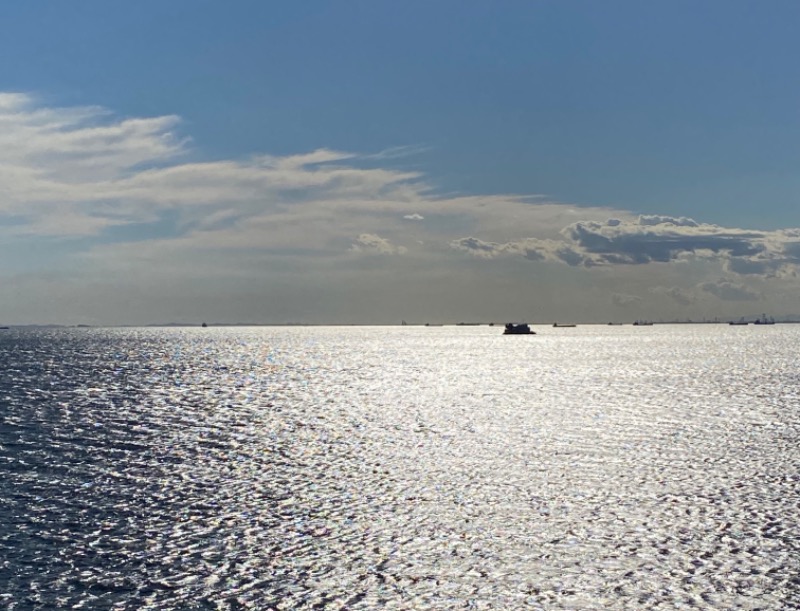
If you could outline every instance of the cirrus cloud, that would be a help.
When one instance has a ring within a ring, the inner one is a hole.
[[[456,272],[463,286],[489,296],[505,275],[514,281],[527,270],[536,270],[537,282],[548,276],[555,285],[565,276],[616,270],[615,287],[605,282],[615,274],[600,276],[605,303],[686,306],[701,301],[756,299],[765,293],[759,284],[777,276],[790,279],[800,263],[800,229],[761,231],[722,227],[679,216],[639,215],[623,209],[569,205],[538,195],[500,194],[479,195],[439,193],[420,171],[409,171],[400,165],[413,146],[370,155],[325,148],[283,156],[262,154],[239,159],[199,159],[177,116],[119,117],[109,110],[92,106],[66,108],[45,105],[26,94],[0,94],[0,234],[5,244],[23,245],[38,256],[24,263],[26,273],[36,267],[48,276],[48,287],[58,284],[58,269],[106,282],[116,288],[135,277],[142,288],[158,277],[160,284],[150,292],[162,295],[180,279],[188,287],[193,277],[205,286],[240,279],[249,288],[251,278],[277,279],[282,287],[313,281],[335,293],[347,279],[389,265],[423,296],[445,291],[442,279]],[[692,268],[698,276],[683,282],[664,271]],[[23,266],[6,255],[3,280]],[[465,299],[440,295],[438,303],[461,307]],[[397,276],[381,278],[390,290],[398,290]],[[653,283],[674,285],[668,289],[652,288]],[[666,277],[651,278],[654,268]]]

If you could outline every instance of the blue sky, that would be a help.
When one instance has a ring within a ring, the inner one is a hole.
[[[0,173],[0,280],[14,288],[0,299],[0,319],[15,322],[64,319],[68,322],[115,323],[204,318],[220,320],[386,322],[399,318],[441,319],[569,316],[582,319],[685,318],[756,312],[797,313],[796,244],[800,111],[798,68],[800,5],[795,2],[694,1],[690,2],[498,1],[214,2],[199,0],[117,2],[82,0],[78,2],[8,2],[0,6],[0,91],[6,92],[5,141]],[[202,261],[203,275],[189,263]]]

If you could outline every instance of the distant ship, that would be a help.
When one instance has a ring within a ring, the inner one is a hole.
[[[737,326],[744,326],[749,325],[749,322],[747,321],[742,317],[737,321],[731,321],[727,324]]]
[[[652,322],[643,320],[637,320],[633,322],[633,326],[652,326],[653,324]]]
[[[759,325],[774,325],[775,323],[775,319],[771,317],[767,318],[766,314],[762,314],[762,317],[754,321],[754,324]]]
[[[536,334],[530,328],[528,324],[524,323],[506,323],[503,335],[523,335]]]
[[[552,326],[558,328],[569,328],[576,327],[576,324],[560,323],[554,322]]]

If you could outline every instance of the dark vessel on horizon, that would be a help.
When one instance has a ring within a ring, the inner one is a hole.
[[[530,328],[528,324],[524,323],[506,323],[503,335],[525,335],[536,334]]]

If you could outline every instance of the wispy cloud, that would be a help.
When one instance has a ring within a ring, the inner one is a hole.
[[[68,262],[101,278],[159,278],[164,288],[175,278],[251,278],[280,275],[284,283],[314,280],[337,291],[341,278],[386,264],[427,281],[428,292],[442,288],[441,278],[459,269],[465,286],[495,283],[504,273],[516,278],[527,269],[556,282],[560,275],[618,271],[616,287],[603,287],[606,302],[621,306],[652,302],[689,306],[703,300],[743,300],[760,298],[764,288],[758,285],[776,277],[791,279],[800,263],[800,229],[764,231],[722,227],[683,217],[640,215],[621,209],[571,205],[535,195],[502,194],[486,195],[439,194],[420,171],[403,169],[399,160],[416,152],[413,146],[371,155],[325,149],[284,156],[258,155],[246,158],[198,161],[178,117],[119,117],[100,107],[50,107],[25,94],[0,94],[0,221],[0,236],[42,245],[42,262],[53,239],[74,245],[68,256],[54,255],[42,268],[63,268]],[[692,280],[680,281],[673,269],[694,269]]]
[[[360,234],[380,235],[408,249],[424,243],[434,249],[444,247],[453,237],[450,228],[471,227],[493,237],[521,231],[542,237],[556,236],[563,225],[573,220],[580,209],[530,196],[506,195],[472,196],[436,195],[419,172],[374,166],[374,161],[414,153],[413,146],[368,156],[326,149],[282,157],[262,155],[249,158],[198,162],[191,160],[190,140],[177,133],[181,123],[177,117],[120,118],[99,107],[58,108],[41,106],[35,98],[22,94],[4,94],[0,100],[0,182],[0,214],[16,220],[3,231],[26,236],[97,237],[113,227],[158,223],[168,216],[177,227],[170,247],[255,248],[268,243],[272,249],[284,244],[343,253]],[[585,209],[581,212],[595,218],[613,211]],[[153,240],[155,247],[163,246],[163,240]]]
[[[405,145],[384,149],[384,150],[374,154],[365,156],[366,159],[378,160],[379,161],[405,158],[415,156],[428,151],[430,147],[422,145]]]
[[[355,252],[362,252],[382,254],[404,254],[408,251],[405,247],[392,245],[389,240],[373,234],[360,234],[350,248]]]

